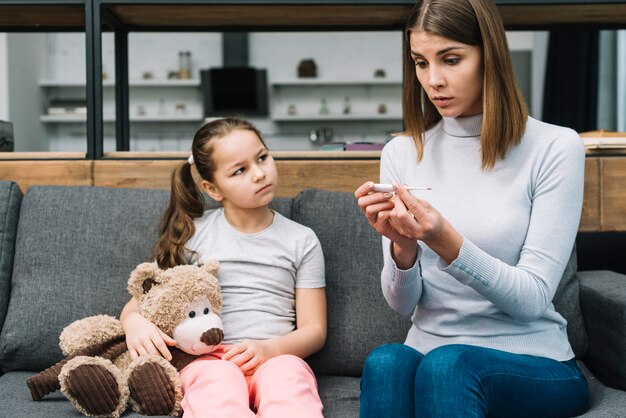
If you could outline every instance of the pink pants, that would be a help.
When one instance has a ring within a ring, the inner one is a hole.
[[[253,417],[278,418],[321,418],[323,406],[317,391],[317,383],[313,372],[303,360],[293,355],[282,355],[271,359],[258,368],[252,376],[245,376],[236,364],[230,361],[221,360],[221,352],[216,355],[206,355],[192,362],[181,371],[180,375],[184,396],[182,403],[185,418],[213,417],[226,418],[244,418]]]

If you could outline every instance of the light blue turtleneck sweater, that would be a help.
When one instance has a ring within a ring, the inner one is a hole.
[[[504,160],[498,160],[493,170],[481,170],[480,134],[482,115],[464,118],[445,118],[426,132],[423,160],[418,163],[414,144],[410,137],[395,137],[382,151],[380,182],[432,187],[432,191],[412,192],[417,196],[428,201],[463,235],[464,240],[458,258],[448,265],[423,243],[418,242],[418,262],[408,270],[398,270],[390,254],[390,241],[383,237],[384,266],[381,276],[383,293],[390,306],[401,314],[412,314],[412,325],[404,343],[425,354],[439,346],[449,344],[469,344],[516,353],[547,357],[560,361],[571,359],[574,355],[567,338],[565,319],[555,311],[552,300],[572,249],[581,213],[584,177],[584,146],[575,131],[528,118],[525,133],[520,144],[510,149]]]

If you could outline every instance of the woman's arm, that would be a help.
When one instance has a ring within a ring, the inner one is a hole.
[[[296,315],[296,329],[290,333],[281,337],[267,340],[245,340],[230,347],[222,357],[223,360],[231,360],[237,364],[245,374],[249,375],[254,373],[263,363],[274,357],[284,354],[289,354],[304,358],[320,350],[325,343],[327,331],[326,297],[325,288],[297,288],[295,293]]]
[[[163,332],[154,324],[140,314],[137,300],[132,298],[124,307],[120,315],[120,319],[121,325],[126,335],[127,346],[132,359],[134,359],[141,355],[160,355],[169,361],[172,358],[167,346],[175,346],[177,342]]]

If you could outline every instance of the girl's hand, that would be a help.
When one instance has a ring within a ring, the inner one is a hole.
[[[395,206],[391,199],[394,195],[391,193],[373,192],[374,183],[370,181],[360,186],[355,192],[355,196],[358,200],[358,204],[369,223],[376,231],[401,247],[411,248],[415,251],[415,244],[416,240],[407,235],[402,234],[391,221],[391,213]]]
[[[222,356],[222,360],[230,360],[239,366],[244,375],[252,375],[263,363],[276,356],[276,355],[271,345],[271,340],[245,340],[240,343],[232,345]]]
[[[137,312],[129,314],[125,319],[123,326],[126,336],[127,346],[132,359],[136,358],[143,355],[160,355],[169,361],[173,358],[167,346],[176,346],[176,341],[160,330],[157,326]]]

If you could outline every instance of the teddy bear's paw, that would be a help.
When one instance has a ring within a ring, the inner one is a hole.
[[[132,410],[144,415],[180,415],[181,409],[182,391],[178,373],[172,365],[160,356],[142,356],[135,360],[127,370],[127,379],[130,393]]]
[[[69,361],[62,369],[59,378],[62,391],[78,411],[87,416],[95,416],[118,417],[125,410],[128,398],[128,389],[121,371],[108,360],[98,357],[91,357],[79,356]]]

